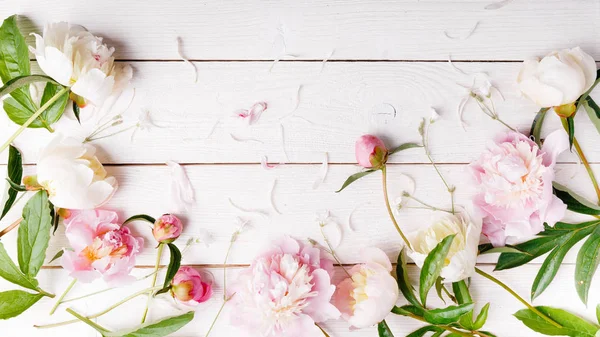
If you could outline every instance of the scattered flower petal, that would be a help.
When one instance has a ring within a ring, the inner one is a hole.
[[[440,117],[440,116],[437,111],[434,107],[430,107],[431,114],[429,122],[432,124],[436,122]]]
[[[317,189],[321,183],[322,184],[325,180],[328,172],[328,153],[326,152],[325,151],[324,156],[323,163],[322,163],[318,178],[316,180],[313,185],[313,189]]]
[[[458,35],[451,35],[446,31],[444,31],[445,36],[450,39],[466,40],[467,39],[474,33],[480,22],[478,20],[474,25],[467,33],[467,34],[462,36]]]
[[[150,111],[147,109],[142,109],[139,115],[138,116],[138,121],[131,136],[131,141],[133,141],[134,137],[138,130],[144,131],[148,131],[154,127],[158,127],[152,120],[150,115]]]
[[[230,136],[232,140],[243,143],[246,142],[253,142],[261,144],[264,144],[264,142],[260,140],[252,138],[241,138],[236,136],[231,133],[229,133]]]
[[[177,37],[177,49],[178,55],[184,62],[185,63],[190,65],[193,70],[194,74],[193,73],[194,79],[194,83],[197,83],[198,79],[198,74],[196,66],[185,57],[183,56],[182,47],[182,39],[179,37]]]
[[[244,208],[234,203],[231,198],[228,198],[230,205],[240,211],[246,213],[252,214],[256,214],[266,218],[268,218],[269,214],[266,211],[258,209],[254,209]]]
[[[364,205],[369,204],[369,202],[365,202],[355,206],[348,216],[348,227],[350,231],[355,232],[356,230],[352,220],[353,218],[354,213],[358,210],[358,208]]]
[[[194,191],[190,181],[184,169],[177,163],[173,161],[167,161],[165,164],[171,168],[171,183],[170,187],[171,193],[171,200],[173,209],[177,211],[188,211],[194,204]]]
[[[325,238],[329,243],[332,249],[336,249],[340,246],[343,236],[342,230],[339,224],[333,221],[329,221],[326,225],[321,225],[322,227],[323,234]]]
[[[220,123],[221,122],[221,118],[217,119],[211,128],[209,132],[205,138],[206,139],[210,138],[214,133],[217,127]]]
[[[247,121],[249,126],[256,123],[268,106],[266,102],[257,102],[250,107],[250,109],[239,109],[234,112],[234,116]]]
[[[326,62],[332,57],[335,51],[335,49],[336,48],[332,49],[328,55],[323,59],[320,72],[322,73],[325,67]]]
[[[266,170],[269,170],[277,167],[277,165],[271,164],[269,164],[266,156],[262,156],[261,159],[261,167]]]
[[[289,163],[289,157],[287,153],[285,142],[285,138],[284,127],[282,123],[279,123],[280,127],[281,143],[282,149],[287,163],[288,161]]]
[[[484,9],[489,10],[494,10],[499,9],[507,5],[514,0],[503,0],[501,1],[496,2],[486,5],[484,8]]]
[[[282,214],[278,209],[275,204],[274,199],[274,191],[277,183],[277,179],[275,178],[273,181],[269,190],[269,200],[272,208],[276,213],[281,215]]]
[[[457,112],[460,124],[463,130],[466,132],[466,126],[468,126],[468,124],[464,121],[463,116],[464,108],[471,96],[464,96],[459,103],[457,108]]]

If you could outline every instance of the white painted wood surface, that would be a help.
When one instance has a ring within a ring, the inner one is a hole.
[[[499,114],[508,123],[526,132],[537,109],[532,103],[518,96],[514,82],[519,65],[515,60],[544,55],[551,50],[579,45],[600,61],[599,20],[600,2],[592,0],[566,1],[515,0],[497,10],[483,9],[495,0],[475,1],[241,1],[68,1],[4,0],[0,8],[0,18],[17,12],[22,30],[39,32],[45,21],[66,20],[84,25],[117,47],[117,58],[134,66],[135,99],[125,115],[127,126],[135,123],[139,112],[147,109],[158,128],[124,134],[98,141],[99,156],[121,183],[119,191],[106,207],[119,211],[123,218],[137,213],[170,212],[166,160],[182,162],[196,190],[197,203],[188,214],[181,214],[187,225],[181,241],[210,234],[214,241],[208,246],[194,245],[185,253],[184,262],[214,274],[217,293],[211,301],[198,307],[196,320],[173,336],[203,336],[221,303],[222,263],[237,216],[251,217],[253,229],[239,238],[230,257],[230,280],[269,240],[283,234],[321,240],[314,212],[328,208],[345,232],[338,253],[345,264],[359,260],[357,248],[372,245],[380,247],[395,259],[401,243],[384,210],[379,173],[369,176],[339,194],[334,193],[349,174],[356,172],[353,150],[355,138],[366,132],[378,133],[392,145],[419,140],[417,126],[433,106],[443,117],[431,129],[432,154],[450,181],[457,185],[457,202],[467,204],[471,194],[467,164],[477,157],[487,142],[504,129],[471,105],[465,110],[466,132],[459,125],[455,107],[467,91],[458,84],[470,86],[476,72],[485,72],[506,98],[495,97]],[[398,195],[405,174],[416,180],[416,196],[442,207],[449,206],[448,195],[420,149],[413,149],[392,157],[390,187],[392,199]],[[522,306],[496,286],[476,275],[471,288],[479,307],[491,301],[490,317],[485,328],[501,336],[537,336],[511,316]],[[565,308],[593,320],[593,310],[600,299],[598,279],[593,282],[588,310],[578,299],[573,284],[575,254],[569,254],[552,286],[534,302]],[[63,311],[51,319],[46,315],[53,301],[45,301],[18,318],[0,323],[1,336],[96,336],[83,324],[48,330],[36,330],[31,326],[70,318]],[[593,197],[588,178],[571,153],[561,155],[557,178],[585,196]],[[596,172],[600,173],[600,137],[583,112],[576,116],[578,136]],[[494,273],[526,298],[540,264],[538,260],[517,270]],[[144,300],[140,298],[98,320],[117,329],[137,324]],[[53,136],[42,130],[27,130],[16,143],[28,164],[35,164],[39,149]],[[74,305],[84,313],[96,312],[150,282],[146,281]],[[259,100],[270,105],[257,125],[246,127],[231,117],[234,110],[248,107]],[[52,264],[44,268],[40,277],[46,290],[60,293],[69,281],[65,272]],[[133,228],[147,239],[145,252],[139,257],[136,275],[147,275],[155,255],[148,230],[141,223]],[[427,225],[430,214],[419,210],[402,210],[397,218],[411,232]],[[57,127],[59,132],[84,137],[95,128],[96,116],[80,125],[64,117]],[[331,337],[376,336],[375,329],[350,332],[346,323],[340,321],[324,324]],[[390,316],[388,321],[396,336],[404,336],[420,325],[412,319]],[[199,77],[195,84],[190,66],[178,61],[176,39],[182,37],[184,54],[195,62]],[[212,336],[235,336],[238,332],[228,324],[227,308]],[[325,183],[313,190],[325,151],[331,164]],[[270,214],[267,218],[243,214],[229,204],[228,197],[240,206],[264,210]],[[151,314],[154,319],[175,312],[167,303],[157,299]],[[51,255],[67,243],[60,229],[47,252]],[[9,135],[16,127],[1,113],[0,135]],[[266,172],[258,163],[263,155],[273,162],[288,163]],[[491,272],[494,255],[479,257],[480,268]],[[282,214],[275,214],[269,203],[269,187],[277,179],[273,200]],[[104,288],[100,283],[75,289],[74,295]],[[2,239],[13,254],[15,232]],[[393,106],[397,116],[378,115],[387,105]],[[478,21],[477,28],[468,39],[449,39],[445,35],[464,37]],[[544,133],[558,127],[558,121],[551,116]],[[20,207],[16,207],[1,225],[19,216]],[[446,61],[450,53],[456,62],[457,72]],[[353,231],[348,228],[348,216],[356,209],[352,217]],[[254,139],[263,143],[234,141],[238,139]],[[272,67],[274,59],[287,59]],[[416,279],[416,268],[411,267],[412,278]],[[0,289],[13,288],[0,282]],[[570,214],[568,220],[582,219]]]

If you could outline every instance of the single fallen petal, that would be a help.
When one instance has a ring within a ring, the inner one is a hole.
[[[277,165],[271,164],[269,164],[266,156],[262,156],[261,159],[261,167],[266,170],[269,170],[277,167]]]
[[[185,63],[190,65],[193,70],[194,74],[193,73],[194,83],[197,83],[198,79],[198,74],[196,66],[185,57],[183,56],[182,49],[182,39],[179,37],[177,37],[177,49],[178,55],[184,62]]]
[[[232,140],[243,143],[248,142],[252,142],[262,144],[264,144],[264,142],[260,140],[252,138],[241,138],[236,136],[231,133],[229,133],[230,136]]]
[[[457,112],[460,124],[464,132],[465,131],[466,133],[466,127],[467,123],[464,121],[463,116],[464,108],[471,96],[464,96],[459,103],[457,108]]]
[[[445,36],[450,39],[466,40],[467,39],[474,33],[478,26],[480,22],[478,20],[474,25],[467,33],[467,34],[460,36],[462,35],[451,35],[446,31],[444,31]]]
[[[334,49],[332,49],[330,53],[323,59],[320,72],[322,73],[325,67],[326,62],[332,57],[335,51],[335,47]]]
[[[342,230],[338,223],[333,221],[329,221],[326,225],[322,226],[322,230],[325,238],[329,243],[331,245],[331,249],[335,249],[339,247],[341,243],[343,236]]]
[[[282,214],[278,209],[274,201],[274,191],[277,183],[277,179],[275,178],[273,181],[269,190],[269,199],[271,206],[271,207],[276,213],[281,215]]]
[[[484,8],[484,9],[489,10],[494,10],[499,9],[507,5],[514,0],[503,0],[501,1],[496,2],[486,5]]]
[[[171,184],[170,186],[172,207],[177,211],[188,211],[194,204],[194,191],[190,181],[184,169],[177,163],[173,161],[167,161],[165,164],[171,168]]]
[[[281,143],[282,149],[287,163],[288,162],[290,161],[287,152],[286,148],[284,127],[282,123],[280,123],[279,125],[280,127]]]
[[[324,157],[319,174],[316,180],[313,185],[313,189],[317,189],[325,180],[328,172],[328,154],[329,153],[325,152]]]
[[[430,107],[431,116],[430,117],[430,123],[435,123],[440,117],[440,116],[437,111],[434,107]]]
[[[242,212],[252,214],[256,214],[266,218],[268,218],[269,214],[266,211],[258,209],[244,208],[234,203],[231,198],[228,198],[228,200],[231,206]]]

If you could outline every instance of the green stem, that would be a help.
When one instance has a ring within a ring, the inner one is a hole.
[[[327,333],[322,327],[315,323],[316,326],[318,327],[325,337],[330,337]]]
[[[0,153],[2,153],[21,133],[36,119],[47,109],[64,94],[69,92],[70,87],[65,87],[57,93],[33,114],[25,123],[21,125],[13,135],[0,147]]]
[[[74,278],[69,285],[56,302],[54,306],[52,308],[49,314],[49,315],[53,315],[59,306],[62,302],[65,297],[77,282],[77,279]]]
[[[491,275],[485,272],[478,268],[475,268],[475,271],[480,275],[495,283],[504,289],[508,292],[529,309],[541,318],[558,328],[562,328],[562,326],[556,322],[546,315],[541,312],[536,308],[530,304],[524,299],[505,284]]]
[[[87,324],[103,334],[104,336],[104,334],[109,332],[107,329],[92,321],[87,317],[81,315],[70,308],[68,308],[67,311],[68,312],[77,318],[79,319],[75,321],[81,321]]]
[[[132,125],[121,130],[111,133],[107,135],[91,138],[89,137],[84,140],[84,143],[87,143],[93,141],[110,137],[127,131],[137,127],[137,125]]]
[[[141,295],[148,294],[148,292],[151,292],[162,289],[162,287],[155,287],[151,288],[147,288],[127,297],[111,306],[106,309],[94,314],[84,317],[90,319],[97,318],[113,310],[131,300]],[[51,328],[76,323],[80,320],[70,320],[67,321],[45,325],[33,326],[39,328]]]
[[[223,265],[223,298],[224,302],[227,302],[227,281],[226,283],[227,277],[227,263],[233,244],[237,238],[237,232],[232,235],[229,246],[227,250]]]
[[[323,225],[320,224],[320,231],[329,249],[329,251],[332,256],[338,264],[344,271],[347,275],[349,277],[351,277],[351,275],[348,271],[343,265],[337,256],[333,248],[332,247],[330,242],[326,236],[323,230]]]
[[[205,336],[206,337],[208,337],[211,332],[213,329],[223,309],[226,304],[235,294],[232,295],[232,296],[224,300],[224,301],[218,311]]]
[[[90,297],[106,292],[116,289],[118,288],[116,287],[111,287],[84,295],[81,296],[68,299],[62,301],[62,303],[66,303],[75,301]],[[157,271],[136,279],[136,282],[139,281],[146,279],[156,274],[159,271]],[[164,267],[160,267],[159,269],[163,268]]]
[[[429,128],[430,124],[428,124],[422,136],[423,145],[425,153],[435,170],[445,186],[450,195],[451,199],[451,213],[454,214],[455,212],[454,197],[455,187],[449,185],[438,168],[436,164],[431,156],[428,145],[429,145]]]
[[[445,325],[435,325],[435,326],[462,337],[473,337],[473,335],[453,328],[449,326]],[[430,324],[429,322],[428,322],[423,318],[419,316],[412,314],[408,314],[407,316],[425,323]],[[477,331],[473,332],[479,335],[480,333]]]
[[[41,294],[45,296],[50,298],[54,298],[55,296],[54,294],[50,293],[47,292],[40,288],[35,289]]]
[[[600,188],[598,182],[590,165],[578,141],[574,135],[573,140],[573,145],[577,153],[587,172],[591,180],[598,198],[598,202],[600,205]],[[565,118],[561,118],[561,121],[566,132],[568,133],[568,126]]]
[[[163,243],[159,243],[157,255],[154,272],[155,272],[153,276],[152,283],[151,287],[154,288],[156,285],[157,277],[158,273],[157,272],[160,266],[161,259],[163,250],[164,249],[164,245]],[[152,291],[150,291],[147,301],[145,309],[143,315],[141,323],[144,324],[146,320],[149,309],[150,303],[152,299]]]
[[[479,106],[482,111],[492,119],[497,121],[512,131],[517,132],[519,132],[517,130],[506,123],[501,119],[500,119],[498,114],[494,111],[491,110],[484,102],[482,98],[477,95],[474,96],[474,97]]]
[[[435,211],[440,211],[450,213],[454,213],[450,210],[448,210],[436,207],[424,202],[421,200],[407,193],[407,194],[404,195],[412,199],[418,203],[426,207],[425,208],[425,209],[429,209]]]
[[[400,228],[393,214],[389,200],[387,186],[387,168],[385,164],[381,169],[382,173],[383,191],[385,202],[387,209],[389,215],[393,223],[404,242],[409,249],[412,249],[409,241]]]

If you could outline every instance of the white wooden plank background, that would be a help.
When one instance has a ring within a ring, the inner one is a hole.
[[[459,84],[470,86],[474,76],[455,71],[446,61],[451,53],[456,66],[466,73],[486,72],[507,100],[495,99],[501,118],[526,132],[537,108],[517,94],[514,81],[522,59],[577,44],[600,61],[599,27],[600,2],[591,0],[565,1],[515,0],[499,10],[484,9],[494,0],[474,1],[190,1],[66,1],[4,0],[0,9],[0,18],[17,12],[23,32],[40,31],[45,21],[65,20],[82,24],[117,47],[117,58],[134,66],[135,99],[125,115],[128,124],[135,123],[139,111],[148,110],[158,128],[138,132],[132,141],[128,133],[98,141],[100,158],[120,182],[120,190],[107,206],[125,217],[142,212],[169,212],[167,159],[183,163],[195,188],[198,200],[190,212],[182,215],[187,225],[181,241],[209,233],[215,241],[208,246],[195,245],[185,253],[184,262],[214,274],[217,293],[212,301],[198,307],[196,320],[173,336],[203,336],[220,304],[223,258],[239,212],[229,205],[228,198],[245,207],[262,209],[270,213],[269,218],[251,217],[253,229],[239,238],[229,259],[232,276],[269,240],[286,233],[296,237],[320,239],[314,212],[329,208],[345,233],[338,252],[344,263],[358,262],[357,247],[377,245],[395,259],[401,244],[384,211],[379,175],[370,175],[339,195],[334,193],[348,175],[355,172],[353,143],[360,134],[371,132],[381,135],[392,145],[419,140],[417,126],[434,106],[443,117],[431,130],[431,151],[450,181],[457,185],[457,201],[466,205],[471,194],[466,166],[503,127],[482,114],[475,105],[466,108],[467,132],[460,127],[455,108],[466,91]],[[448,206],[448,195],[420,149],[412,149],[394,157],[389,179],[392,197],[401,189],[401,173],[416,180],[416,195],[436,205]],[[499,288],[476,275],[471,287],[479,306],[493,302],[486,328],[500,336],[537,336],[510,315],[522,307]],[[31,325],[69,318],[63,311],[51,319],[46,315],[53,301],[44,301],[17,319],[0,322],[2,336],[96,336],[91,330],[80,324],[64,328],[36,330]],[[573,284],[575,254],[570,253],[552,286],[534,303],[560,306],[593,319],[593,309],[600,300],[597,278],[592,287],[588,310],[577,298]],[[570,153],[560,156],[558,180],[593,198],[586,174]],[[583,112],[576,117],[578,136],[596,172],[600,173],[599,135]],[[526,297],[539,266],[539,260],[515,270],[496,274]],[[53,136],[42,130],[27,130],[15,144],[24,152],[26,162],[34,165],[40,148]],[[144,302],[141,298],[99,320],[108,326],[117,328],[135,325]],[[74,307],[90,314],[145,286],[148,280],[78,304]],[[248,107],[259,100],[270,105],[257,125],[245,127],[230,117],[234,110]],[[69,281],[65,272],[53,265],[46,266],[40,278],[46,290],[60,293]],[[397,219],[410,232],[427,225],[429,213],[405,209]],[[80,125],[64,117],[57,127],[59,132],[85,137],[95,128],[94,117]],[[146,275],[155,258],[149,234],[142,224],[135,231],[148,239],[135,275]],[[374,329],[350,332],[343,321],[325,324],[332,337],[377,335]],[[389,317],[388,321],[396,336],[404,336],[419,326],[418,322],[402,317]],[[200,78],[194,83],[190,66],[178,61],[176,38],[182,37],[184,54],[194,62]],[[325,151],[331,164],[325,184],[313,189]],[[236,336],[225,312],[212,336]],[[157,301],[151,316],[155,318],[175,312],[166,302]],[[60,229],[49,247],[49,256],[67,243]],[[0,118],[0,135],[9,135],[16,127],[2,114]],[[258,163],[264,154],[270,161],[288,163],[265,172]],[[278,181],[273,196],[281,216],[271,210],[268,192],[274,179]],[[495,255],[479,258],[480,267],[491,272]],[[386,103],[396,108],[396,117],[376,115]],[[82,294],[104,287],[99,283],[76,289],[73,294]],[[449,39],[444,35],[463,36],[478,22],[477,28],[469,39]],[[2,240],[14,254],[15,232]],[[235,142],[231,137],[259,139],[263,144]],[[549,118],[544,134],[558,127],[558,120]],[[20,207],[16,207],[1,225],[19,216]],[[352,221],[355,231],[348,229],[348,216],[356,208]],[[284,126],[284,153],[279,123]],[[282,57],[284,44],[291,57]],[[568,215],[567,220],[581,220],[580,216]],[[273,67],[273,59],[286,59]],[[414,279],[418,270],[410,268]],[[0,283],[2,290],[12,287]]]

